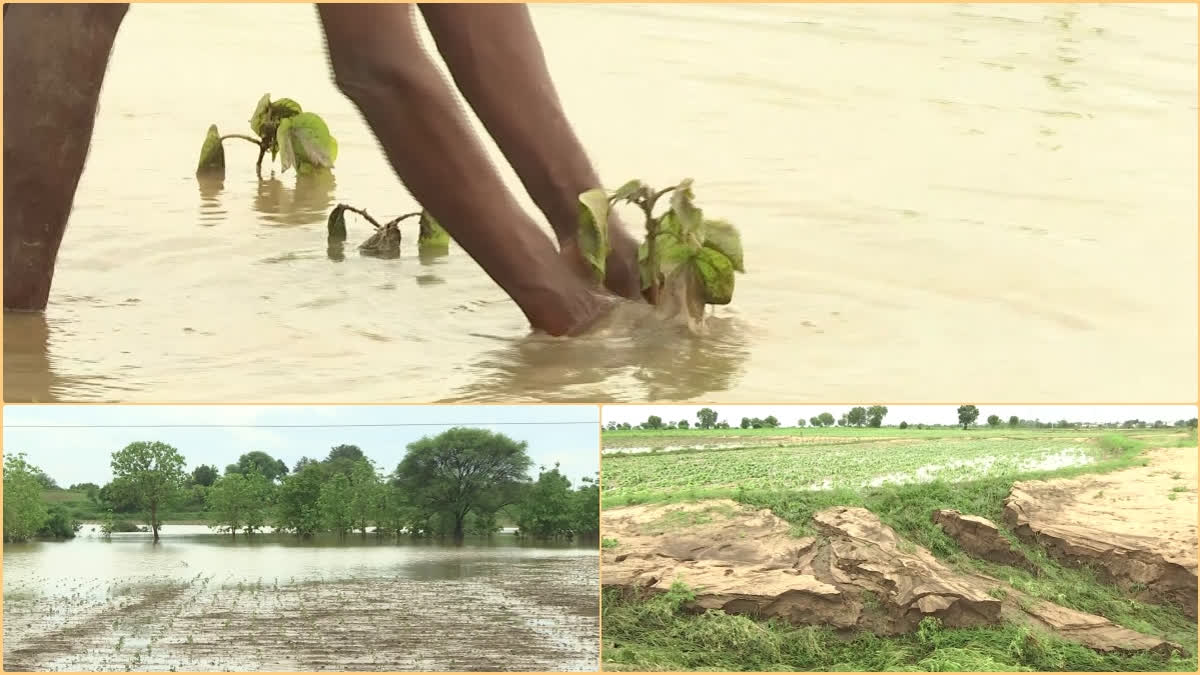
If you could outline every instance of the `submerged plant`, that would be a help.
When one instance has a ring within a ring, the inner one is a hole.
[[[723,305],[731,302],[734,288],[734,272],[745,272],[740,233],[733,225],[725,221],[705,218],[703,212],[695,203],[691,178],[658,191],[640,180],[630,181],[611,193],[600,188],[580,194],[580,248],[598,284],[605,279],[605,262],[611,250],[608,237],[609,214],[616,203],[623,202],[635,205],[643,212],[645,221],[645,238],[639,249],[639,266],[643,291],[652,302],[658,304],[667,299],[680,303],[693,319],[701,319],[706,305]],[[669,208],[656,215],[655,211],[660,199],[670,194]]]
[[[419,225],[418,236],[418,247],[422,253],[435,253],[447,251],[450,243],[449,235],[433,216],[426,210],[407,213],[381,224],[365,210],[346,204],[338,204],[330,213],[327,224],[327,236],[331,248],[338,247],[348,239],[345,214],[349,212],[356,214],[368,221],[377,231],[359,246],[360,252],[364,255],[389,259],[396,258],[400,256],[401,232],[398,225],[403,221],[412,218],[418,218]]]
[[[256,172],[261,178],[263,158],[269,152],[273,161],[278,155],[283,172],[294,166],[298,174],[307,174],[332,168],[338,152],[338,145],[323,119],[314,113],[304,111],[296,101],[286,98],[272,101],[267,93],[259,101],[248,123],[256,136],[237,134],[221,135],[216,124],[210,126],[202,146],[197,168],[197,174],[225,173],[225,161],[223,141],[233,138],[245,140],[254,144],[260,149],[256,164]]]

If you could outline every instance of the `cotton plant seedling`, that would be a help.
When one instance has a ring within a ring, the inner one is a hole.
[[[580,195],[580,247],[597,283],[602,283],[605,277],[605,261],[611,250],[608,238],[608,219],[613,207],[620,201],[635,205],[643,212],[645,220],[645,238],[639,248],[639,266],[643,291],[652,302],[671,311],[684,311],[691,320],[702,321],[706,305],[728,305],[732,300],[735,272],[745,272],[740,232],[727,221],[705,218],[702,210],[696,206],[691,179],[685,179],[676,185],[657,190],[639,180],[633,180],[611,193],[602,189],[589,190]],[[670,194],[669,208],[656,215],[655,211],[660,199]]]
[[[360,245],[359,250],[364,255],[389,259],[400,257],[401,231],[398,224],[411,218],[417,218],[419,223],[418,238],[418,248],[423,253],[436,253],[448,251],[450,240],[449,235],[427,210],[407,213],[381,224],[366,211],[346,204],[338,204],[330,213],[327,225],[328,241],[331,246],[339,246],[347,239],[346,212],[356,213],[375,227],[376,232]]]
[[[225,159],[223,142],[228,139],[241,139],[255,144],[259,149],[255,172],[261,178],[263,158],[269,153],[273,162],[278,156],[283,172],[294,167],[298,174],[309,174],[319,171],[332,169],[338,153],[338,145],[323,119],[315,113],[305,112],[296,101],[284,97],[272,102],[268,93],[259,100],[248,123],[255,136],[240,134],[221,135],[216,124],[210,126],[202,146],[197,167],[197,175],[225,174]]]

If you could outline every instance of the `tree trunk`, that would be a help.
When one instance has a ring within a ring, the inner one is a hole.
[[[157,504],[151,505],[151,525],[153,536],[153,543],[159,543],[159,523],[157,517]]]
[[[456,513],[453,537],[455,541],[461,541],[465,539],[464,527],[465,515],[457,515]]]

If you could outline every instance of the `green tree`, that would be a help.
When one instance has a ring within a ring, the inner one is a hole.
[[[1014,428],[1020,425],[1020,418],[1015,415],[1011,415],[1008,421],[1009,426]]]
[[[203,464],[193,469],[191,476],[191,482],[196,485],[207,487],[211,487],[216,481],[220,475],[216,467],[211,465]]]
[[[527,453],[527,444],[487,430],[457,427],[434,437],[425,437],[409,445],[407,454],[396,469],[397,481],[415,505],[427,511],[446,514],[451,522],[454,538],[463,538],[466,518],[471,512],[490,510],[494,513],[503,501],[515,498],[515,485],[525,482],[531,461]]]
[[[998,415],[994,414],[988,416],[987,421],[988,425],[994,428],[999,426],[1002,420]]]
[[[752,425],[752,421],[746,417],[742,417],[740,424],[740,428],[745,429],[749,429]]]
[[[284,478],[277,492],[276,507],[276,527],[303,537],[309,537],[321,530],[323,525],[318,501],[325,478],[324,470],[320,462],[310,461],[298,464],[291,474]]]
[[[686,430],[690,428],[690,423],[686,420],[680,420],[677,425],[679,429]]]
[[[797,421],[797,426],[801,428],[804,428],[808,422],[804,419],[802,418]]]
[[[645,429],[652,430],[659,430],[664,428],[662,417],[655,415],[651,415],[643,425]]]
[[[862,427],[866,422],[866,408],[862,407],[854,407],[845,415],[846,425]]]
[[[829,427],[834,425],[835,421],[834,417],[831,413],[827,412],[822,412],[818,417],[821,423],[821,426]]]
[[[905,421],[902,421],[899,426],[899,428],[903,430],[908,428],[909,424]]]
[[[366,459],[365,453],[356,445],[343,444],[332,448],[323,463],[326,469],[330,474],[339,473],[349,475],[356,463]]]
[[[349,511],[354,530],[358,529],[363,537],[366,538],[367,528],[373,523],[378,525],[381,497],[381,493],[383,486],[373,463],[365,458],[355,463],[350,473]]]
[[[58,539],[74,538],[81,525],[69,512],[62,503],[50,504],[46,518],[38,532],[39,537]]]
[[[818,416],[814,416],[810,418],[809,423],[814,427],[822,427],[823,423],[822,419]]]
[[[889,409],[885,406],[875,405],[869,407],[866,411],[867,422],[868,426],[875,428],[881,428],[883,419],[886,417]]]
[[[776,428],[780,425],[778,419],[774,416],[768,416],[762,420],[762,426],[765,428]]]
[[[42,498],[42,485],[37,476],[41,470],[27,462],[25,453],[4,456],[3,475],[3,533],[5,541],[19,542],[28,540],[35,536],[47,519],[47,510]]]
[[[210,527],[222,532],[229,532],[235,540],[238,530],[250,535],[266,526],[271,506],[273,482],[257,472],[243,473],[235,471],[227,473],[216,481],[206,494],[209,510],[208,519]]]
[[[523,498],[519,506],[517,523],[519,530],[541,540],[570,534],[574,519],[572,511],[573,496],[569,479],[560,472],[558,463],[554,468],[548,471],[543,468],[534,484],[524,491]]]
[[[978,408],[974,405],[962,405],[957,408],[958,421],[962,426],[965,431],[970,424],[974,423],[980,414]]]
[[[237,463],[228,465],[225,470],[226,474],[235,473],[246,475],[257,473],[271,482],[281,479],[288,473],[288,466],[281,460],[277,459],[262,451],[253,451],[241,455]]]
[[[184,480],[184,459],[174,447],[160,442],[135,442],[112,454],[111,465],[114,477],[114,482],[129,499],[148,512],[149,522],[155,543],[159,542],[159,530],[161,526],[158,513],[178,492]]]
[[[598,537],[599,533],[599,520],[600,512],[599,491],[600,487],[598,480],[585,477],[581,479],[581,484],[573,494],[572,523],[571,528],[573,532],[582,536]]]
[[[699,428],[704,429],[712,429],[716,427],[718,420],[718,416],[717,412],[710,408],[702,408],[696,413]]]
[[[336,473],[322,485],[317,503],[322,522],[325,527],[337,533],[339,537],[344,537],[347,532],[352,531],[354,524],[353,514],[351,510],[352,485],[348,476],[343,473]]]

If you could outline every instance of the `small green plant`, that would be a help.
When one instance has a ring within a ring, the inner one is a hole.
[[[605,279],[605,262],[611,250],[608,234],[609,215],[615,203],[624,202],[638,206],[645,218],[645,238],[639,249],[639,266],[643,291],[652,302],[658,303],[665,293],[680,297],[689,316],[700,319],[707,304],[720,305],[731,303],[734,287],[734,272],[745,272],[741,240],[738,230],[728,222],[705,218],[702,210],[695,204],[691,178],[658,190],[639,180],[630,181],[612,193],[597,188],[580,194],[580,249],[598,284]],[[660,198],[670,194],[668,209],[655,215]]]
[[[225,162],[223,142],[228,139],[241,139],[255,144],[260,150],[256,163],[256,173],[261,178],[263,158],[269,152],[273,161],[278,156],[284,173],[294,166],[298,174],[307,174],[332,168],[337,157],[338,145],[323,119],[314,113],[304,111],[296,101],[286,98],[272,101],[266,93],[258,102],[249,120],[250,128],[256,136],[237,134],[221,135],[216,124],[210,126],[202,146],[197,167],[197,175],[224,174]]]
[[[617,539],[613,538],[604,537],[601,544],[603,549],[612,549],[618,547],[619,543]]]
[[[327,223],[327,236],[331,250],[340,247],[348,238],[345,215],[348,212],[359,215],[375,227],[376,232],[360,245],[359,250],[364,255],[388,259],[399,258],[402,235],[399,226],[402,221],[416,217],[419,223],[418,238],[418,248],[423,253],[442,253],[449,250],[450,236],[435,218],[427,211],[412,212],[404,214],[382,224],[366,211],[347,204],[338,204],[330,213]]]
[[[104,539],[109,540],[116,527],[115,517],[112,509],[108,509],[105,514],[101,522],[100,531]]]

